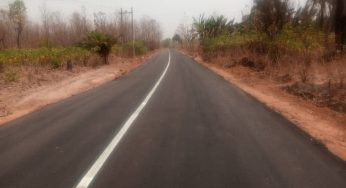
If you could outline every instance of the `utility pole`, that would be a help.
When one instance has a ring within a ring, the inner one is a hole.
[[[120,30],[121,34],[121,41],[124,42],[123,35],[123,15],[130,14],[131,14],[132,30],[131,28],[132,32],[132,43],[133,53],[133,57],[135,57],[135,38],[134,23],[134,11],[132,7],[131,10],[132,11],[123,11],[123,10],[122,8],[120,13],[121,17],[121,32]]]
[[[134,12],[132,6],[131,9],[131,13],[132,27],[132,38],[133,40],[132,41],[133,45],[132,43],[133,47],[133,56],[134,58],[136,54],[135,53],[135,40],[134,25]]]
[[[121,7],[120,15],[121,19],[120,17],[120,42],[123,43],[124,42],[123,37],[123,11]]]

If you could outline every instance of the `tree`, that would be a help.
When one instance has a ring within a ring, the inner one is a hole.
[[[58,12],[52,12],[50,18],[51,36],[51,45],[62,47],[65,47],[72,43],[69,37],[69,29],[67,24],[63,19],[60,13]]]
[[[161,44],[164,48],[168,48],[171,47],[172,40],[169,38],[164,39],[161,43]]]
[[[72,43],[76,43],[81,41],[82,39],[86,37],[86,36],[91,30],[91,24],[88,22],[86,14],[84,10],[83,11],[82,13],[76,12],[73,13],[71,18],[70,21],[70,28],[71,36],[70,40],[72,40]]]
[[[90,50],[94,51],[100,55],[103,59],[105,64],[108,64],[108,57],[114,44],[116,44],[116,40],[112,37],[108,35],[98,32],[91,32],[86,38],[82,43],[82,47],[84,47]]]
[[[172,39],[174,42],[178,42],[180,45],[182,42],[182,40],[180,35],[179,34],[175,34]]]
[[[233,32],[233,26],[234,20],[230,20],[230,21],[225,17],[221,15],[219,16],[210,16],[209,18],[205,18],[204,15],[201,15],[198,20],[194,18],[194,21],[193,26],[199,36],[199,38],[202,42],[206,39],[210,38],[214,38],[223,34],[229,33]]]
[[[103,12],[96,12],[98,13],[94,13],[94,22],[95,30],[99,32],[106,33],[107,31],[107,23],[106,14]]]
[[[8,14],[6,10],[0,10],[0,49],[2,49],[6,47],[5,41],[7,37],[8,31]]]
[[[20,48],[21,46],[20,40],[26,21],[26,8],[24,2],[21,0],[15,0],[13,3],[9,4],[9,17],[12,23],[14,24],[17,35],[16,38],[17,44],[17,48]]]
[[[188,47],[186,48],[190,49],[192,48],[192,44],[194,41],[196,37],[196,33],[192,25],[182,24],[180,24],[177,29],[177,34],[181,35],[183,46]]]
[[[160,44],[162,37],[162,32],[160,24],[154,19],[151,18],[146,16],[147,17],[144,17],[140,20],[139,25],[138,31],[136,37],[137,40],[141,40],[144,41],[147,47],[152,50],[157,48],[161,45]]]
[[[343,45],[345,45],[346,43],[346,4],[344,0],[336,0],[335,3],[335,38],[337,49],[338,50],[343,51]]]
[[[255,28],[259,31],[265,33],[265,35],[269,38],[267,39],[273,40],[278,33],[281,32],[285,24],[289,22],[293,13],[293,9],[290,5],[288,0],[254,0],[254,6],[252,10],[255,16]]]
[[[308,8],[310,13],[312,13],[313,17],[310,18],[312,18],[312,22],[316,21],[316,24],[321,30],[328,29],[328,23],[330,23],[331,14],[333,11],[334,5],[333,1],[335,0],[308,0],[306,3],[306,7]]]

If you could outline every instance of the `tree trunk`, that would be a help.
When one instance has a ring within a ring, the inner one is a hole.
[[[322,0],[321,3],[320,17],[319,24],[321,29],[323,30],[324,29],[324,25],[325,11],[325,0]]]
[[[343,50],[343,45],[345,45],[346,43],[346,15],[345,4],[344,0],[336,0],[335,13],[335,36],[336,46],[337,50],[342,52]]]
[[[73,67],[72,61],[69,59],[68,61],[67,59],[66,68],[68,71],[72,71]]]
[[[109,64],[108,59],[108,55],[103,55],[104,60],[104,64]]]
[[[20,49],[21,48],[20,41],[21,32],[19,29],[17,32],[17,39],[16,40],[17,44],[17,48]]]

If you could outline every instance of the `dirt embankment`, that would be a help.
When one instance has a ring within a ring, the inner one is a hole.
[[[344,113],[335,112],[326,106],[321,107],[310,101],[305,100],[304,98],[289,94],[285,91],[280,83],[272,79],[265,77],[258,72],[242,66],[225,67],[218,64],[208,63],[204,62],[200,56],[195,56],[194,59],[198,62],[207,67],[216,73],[222,76],[227,80],[265,104],[269,107],[283,115],[314,138],[323,144],[334,154],[346,161],[346,114]]]
[[[122,58],[114,56],[110,56],[110,63],[107,65],[99,65],[93,68],[91,67],[82,67],[78,66],[74,67],[72,71],[64,70],[55,70],[43,69],[35,72],[35,79],[31,79],[26,76],[19,80],[5,85],[5,87],[0,88],[0,125],[36,110],[46,105],[50,104],[96,87],[108,81],[116,79],[136,68],[138,66],[154,55],[155,51],[144,56],[131,59],[129,58]],[[25,74],[31,70],[24,70]]]

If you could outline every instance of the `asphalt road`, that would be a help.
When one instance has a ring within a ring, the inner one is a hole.
[[[239,187],[274,188],[346,188],[346,165],[280,115],[272,111],[254,99],[228,83],[224,79],[208,70],[187,57],[173,50],[170,51],[171,59],[168,65],[169,50],[164,50],[139,68],[122,78],[103,85],[97,88],[44,108],[0,127],[0,188],[20,188],[24,187],[41,188],[64,188],[75,187],[85,180],[89,180],[89,188],[222,188]],[[85,175],[95,166],[100,168],[92,170],[92,176]],[[107,156],[99,157],[106,152]]]

